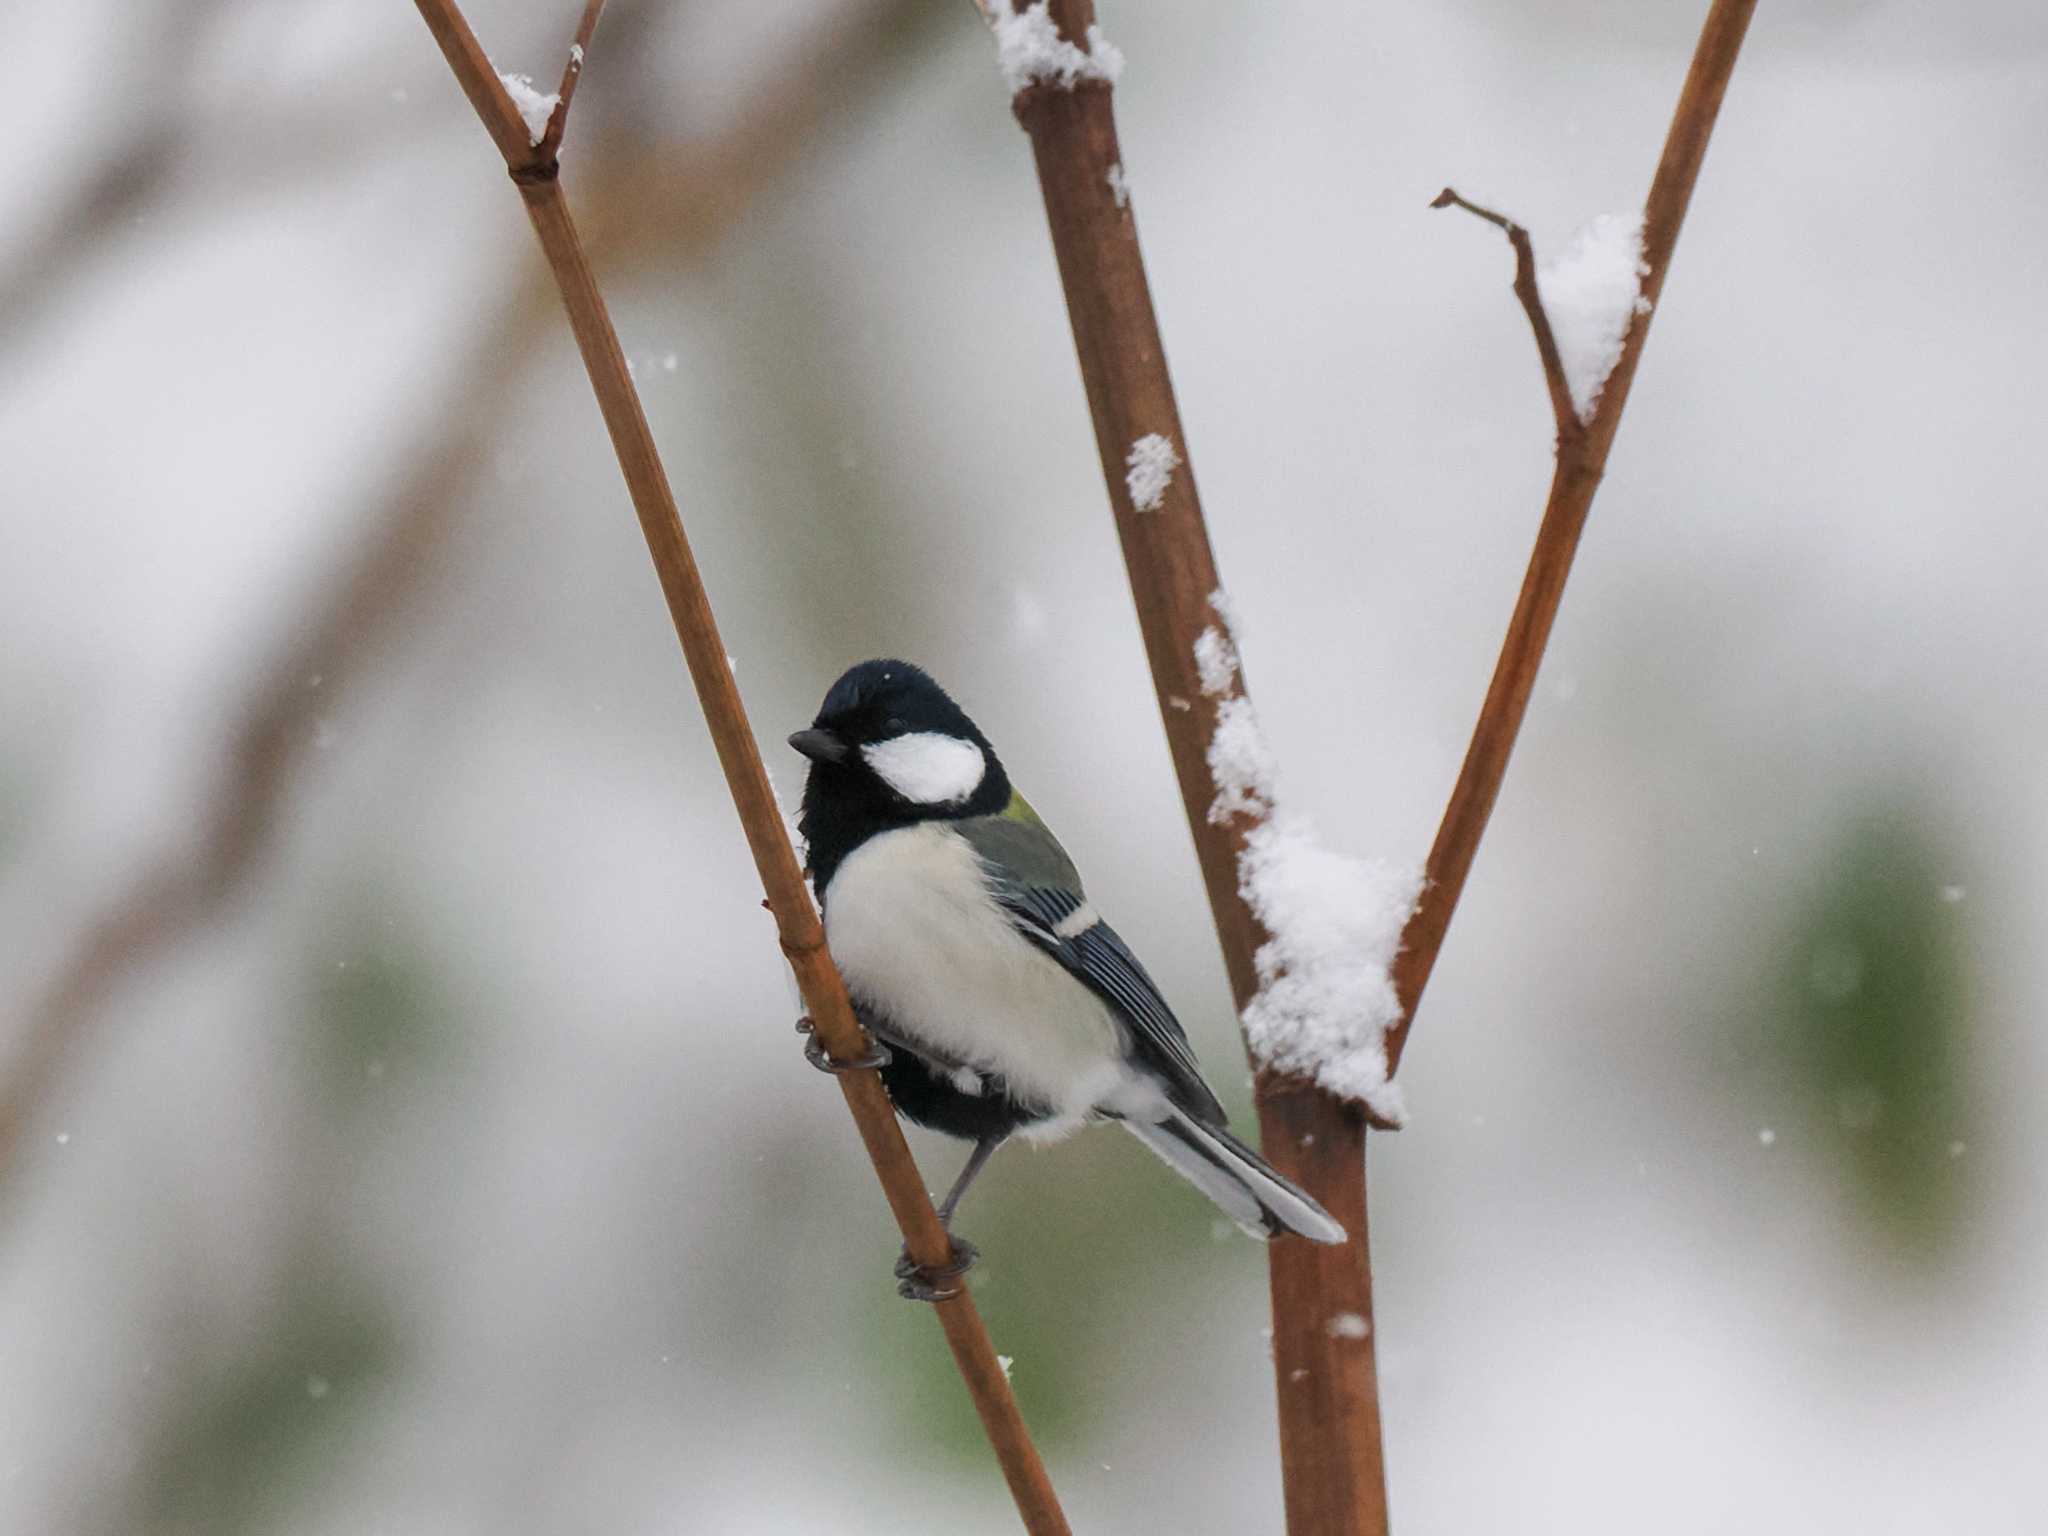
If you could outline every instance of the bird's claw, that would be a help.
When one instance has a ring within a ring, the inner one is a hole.
[[[831,1057],[815,1033],[813,1021],[805,1015],[796,1022],[796,1031],[805,1036],[804,1052],[808,1061],[818,1070],[835,1075],[865,1069],[879,1069],[891,1061],[892,1053],[881,1041],[869,1035],[867,1052],[860,1057],[848,1060],[839,1060]]]
[[[978,1247],[964,1238],[950,1234],[951,1260],[942,1266],[920,1267],[905,1248],[892,1270],[899,1282],[898,1294],[905,1299],[926,1302],[939,1302],[961,1294],[963,1287],[945,1283],[956,1280],[974,1266],[979,1258]]]

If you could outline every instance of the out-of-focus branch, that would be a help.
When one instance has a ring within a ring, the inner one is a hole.
[[[447,61],[506,161],[552,271],[646,540],[718,757],[818,1040],[837,1067],[838,1082],[914,1262],[929,1272],[943,1271],[953,1260],[953,1243],[936,1214],[877,1072],[872,1067],[871,1044],[852,1010],[766,775],[692,551],[632,379],[565,200],[553,156],[532,139],[454,0],[415,0]],[[1069,1529],[968,1289],[957,1283],[934,1307],[1028,1531],[1063,1536]]]
[[[1171,755],[1230,982],[1240,1011],[1259,989],[1255,956],[1269,937],[1239,890],[1240,858],[1256,817],[1210,818],[1217,791],[1207,757],[1221,708],[1244,695],[1241,670],[1221,689],[1206,688],[1196,662],[1196,639],[1219,620],[1209,603],[1219,581],[1160,334],[1122,166],[1110,85],[1086,74],[1066,86],[1057,78],[1027,85],[1015,99],[1015,112],[1031,141],[1097,444]],[[1372,1316],[1363,1120],[1357,1108],[1299,1079],[1261,1069],[1257,1097],[1263,1149],[1271,1161],[1315,1196],[1352,1236],[1339,1247],[1282,1239],[1268,1249],[1287,1529],[1294,1536],[1356,1536],[1385,1530],[1387,1515]],[[1125,470],[1135,443],[1156,434],[1171,446],[1174,466],[1163,491],[1140,510]],[[1067,45],[1084,50],[1095,18],[1090,0],[1053,0],[1050,13]],[[1339,1316],[1360,1320],[1333,1330]]]
[[[9,1037],[0,1084],[0,1196],[8,1190],[29,1122],[49,1103],[64,1066],[76,1055],[111,991],[126,976],[211,922],[260,869],[283,804],[305,763],[316,714],[332,711],[378,646],[432,583],[434,558],[487,450],[488,438],[523,372],[519,362],[543,336],[552,287],[537,271],[484,323],[441,412],[425,425],[392,492],[357,521],[366,531],[354,542],[367,551],[315,604],[320,612],[260,670],[244,703],[219,776],[193,814],[194,834],[177,848],[147,863],[81,933]],[[690,214],[686,229],[643,227],[632,254],[642,254],[662,232],[687,261],[702,258],[745,206],[750,187],[775,176],[837,93],[839,58],[830,48],[796,45],[800,65],[751,95],[732,125],[693,153],[663,191]],[[607,36],[618,37],[623,22],[644,28],[650,8],[614,4]],[[632,201],[619,176],[609,176],[605,201],[614,206]],[[904,6],[891,0],[863,14],[879,23]],[[323,680],[316,694],[304,685],[315,674]]]
[[[874,64],[913,50],[919,28],[934,24],[929,0],[871,0],[870,4],[831,6],[810,32],[777,45],[762,81],[719,134],[709,142],[661,134],[645,134],[629,151],[579,169],[579,200],[590,203],[581,223],[586,246],[605,262],[638,265],[643,256],[694,258],[745,214],[755,194],[816,138],[817,119],[850,104]],[[616,4],[606,35],[616,37]]]
[[[60,208],[27,243],[16,250],[0,274],[0,333],[12,346],[52,304],[52,290],[62,281],[76,275],[82,256],[107,232],[125,223],[152,198],[178,159],[179,147],[174,139],[146,138],[139,134],[103,159],[90,175],[70,188]]]
[[[368,523],[363,555],[326,597],[318,612],[270,662],[243,706],[216,783],[206,797],[191,839],[149,865],[91,925],[27,1015],[0,1082],[0,1191],[10,1188],[26,1128],[119,978],[214,918],[248,879],[272,845],[286,797],[317,736],[317,717],[331,710],[438,569],[437,557],[493,419],[509,401],[520,370],[502,366],[507,332],[527,346],[538,337],[541,309],[530,286],[506,306],[458,376],[465,382],[411,453],[411,467]]]
[[[1554,367],[1555,342],[1545,351],[1544,363],[1554,408],[1560,411],[1557,463],[1536,542],[1482,710],[1426,865],[1424,895],[1407,924],[1392,973],[1402,1014],[1386,1041],[1390,1074],[1399,1064],[1420,998],[1433,969],[1505,774],[1592,501],[1600,483],[1697,178],[1756,0],[1713,0],[1680,95],[1644,211],[1642,296],[1590,420],[1578,432],[1568,390],[1560,400],[1561,370]],[[1524,235],[1517,243],[1517,291],[1537,328],[1539,349],[1550,329],[1534,290],[1533,261]],[[1514,241],[1516,227],[1499,216],[1476,210],[1504,226]]]
[[[20,350],[62,310],[71,290],[101,270],[91,258],[173,196],[191,201],[212,195],[243,202],[282,190],[299,191],[312,176],[332,175],[335,164],[368,163],[368,151],[398,147],[409,128],[398,115],[380,114],[361,120],[337,115],[330,105],[301,110],[296,101],[269,108],[253,126],[245,108],[233,112],[208,103],[190,65],[214,40],[213,20],[224,0],[168,0],[157,6],[157,28],[130,38],[118,28],[114,35],[133,63],[110,60],[97,67],[113,77],[99,99],[126,109],[103,151],[27,237],[9,247],[0,266],[0,355]],[[611,8],[611,30],[618,30],[623,12],[634,25],[636,40],[645,34],[657,8],[646,0],[622,0]],[[574,58],[562,88],[573,91]]]
[[[121,108],[121,127],[90,173],[71,186],[56,210],[31,237],[14,249],[0,275],[0,336],[14,347],[53,306],[54,291],[85,267],[84,257],[104,235],[132,220],[160,193],[194,142],[187,82],[191,63],[213,39],[213,22],[223,0],[169,0],[158,7],[154,28],[132,36],[128,27],[113,29],[127,60],[103,64],[114,76],[101,98]]]

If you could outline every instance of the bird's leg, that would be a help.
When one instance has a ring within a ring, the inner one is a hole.
[[[941,1224],[949,1227],[954,1212],[968,1188],[979,1174],[997,1148],[1006,1140],[1006,1133],[997,1133],[978,1140],[961,1172],[937,1208]]]
[[[906,1248],[897,1261],[894,1272],[899,1281],[898,1293],[907,1299],[926,1301],[944,1300],[957,1293],[956,1288],[944,1287],[942,1283],[965,1273],[978,1259],[978,1249],[970,1241],[950,1234],[950,1223],[960,1200],[994,1152],[1006,1139],[1003,1133],[978,1139],[965,1166],[936,1209],[942,1227],[947,1228],[952,1250],[952,1259],[946,1266],[928,1269],[917,1265]]]

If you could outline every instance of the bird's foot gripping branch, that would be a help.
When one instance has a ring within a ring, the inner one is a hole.
[[[898,1111],[926,1127],[974,1142],[974,1152],[938,1211],[946,1222],[992,1153],[1013,1136],[1043,1143],[1103,1120],[1121,1125],[1256,1238],[1297,1234],[1321,1243],[1343,1243],[1346,1232],[1314,1200],[1233,1135],[1174,1013],[1135,955],[1090,901],[1073,860],[1012,782],[991,741],[927,672],[902,660],[878,659],[852,668],[830,688],[812,725],[791,735],[790,744],[809,759],[801,825],[830,943],[868,1024],[896,1047],[882,1074]]]

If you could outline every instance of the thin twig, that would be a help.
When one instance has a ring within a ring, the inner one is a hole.
[[[517,186],[558,287],[646,540],[725,776],[817,1038],[835,1061],[866,1060],[870,1046],[825,945],[824,934],[765,773],[708,599],[645,416],[551,161],[540,158],[454,0],[415,0],[451,68],[496,143]],[[934,1307],[1029,1532],[1047,1536],[1069,1530],[967,1287],[960,1285]],[[838,1071],[837,1078],[913,1261],[934,1271],[951,1261],[953,1246],[931,1203],[878,1074],[869,1067]]]
[[[558,89],[556,105],[552,110],[537,152],[548,162],[557,160],[574,93],[581,78],[587,52],[594,38],[605,0],[586,0],[585,7],[570,49]]]
[[[1584,434],[1584,426],[1575,407],[1552,326],[1537,283],[1535,254],[1526,228],[1499,213],[1472,203],[1447,186],[1431,203],[1432,208],[1458,207],[1503,229],[1514,250],[1517,262],[1513,290],[1530,320],[1554,414],[1560,450]]]
[[[1150,291],[1133,210],[1117,193],[1121,158],[1110,87],[1084,79],[1072,89],[1036,83],[1016,97],[1015,113],[1030,137],[1098,448],[1172,759],[1234,997],[1241,1011],[1258,991],[1256,955],[1268,936],[1239,891],[1239,859],[1254,818],[1209,819],[1217,791],[1206,757],[1221,705],[1244,691],[1240,672],[1223,697],[1206,692],[1195,661],[1195,639],[1218,620],[1209,603],[1219,581]],[[1368,1536],[1385,1531],[1387,1518],[1372,1312],[1363,1119],[1357,1109],[1302,1080],[1260,1069],[1257,1096],[1263,1150],[1275,1165],[1310,1191],[1352,1236],[1339,1247],[1282,1239],[1268,1249],[1281,1452],[1288,1529],[1292,1536]],[[1165,437],[1179,457],[1156,508],[1136,509],[1124,470],[1133,442],[1151,433]],[[1095,17],[1089,0],[1053,0],[1051,15],[1067,41],[1081,45]],[[1364,1329],[1331,1330],[1329,1320],[1348,1313],[1364,1321]]]
[[[1757,0],[1713,0],[1692,59],[1645,207],[1642,298],[1584,433],[1560,436],[1556,470],[1525,578],[1475,730],[1426,864],[1425,894],[1406,926],[1392,974],[1402,1015],[1386,1040],[1389,1072],[1398,1067],[1421,995],[1428,982],[1501,785],[1530,697],[1579,539],[1604,470],[1719,109]]]

